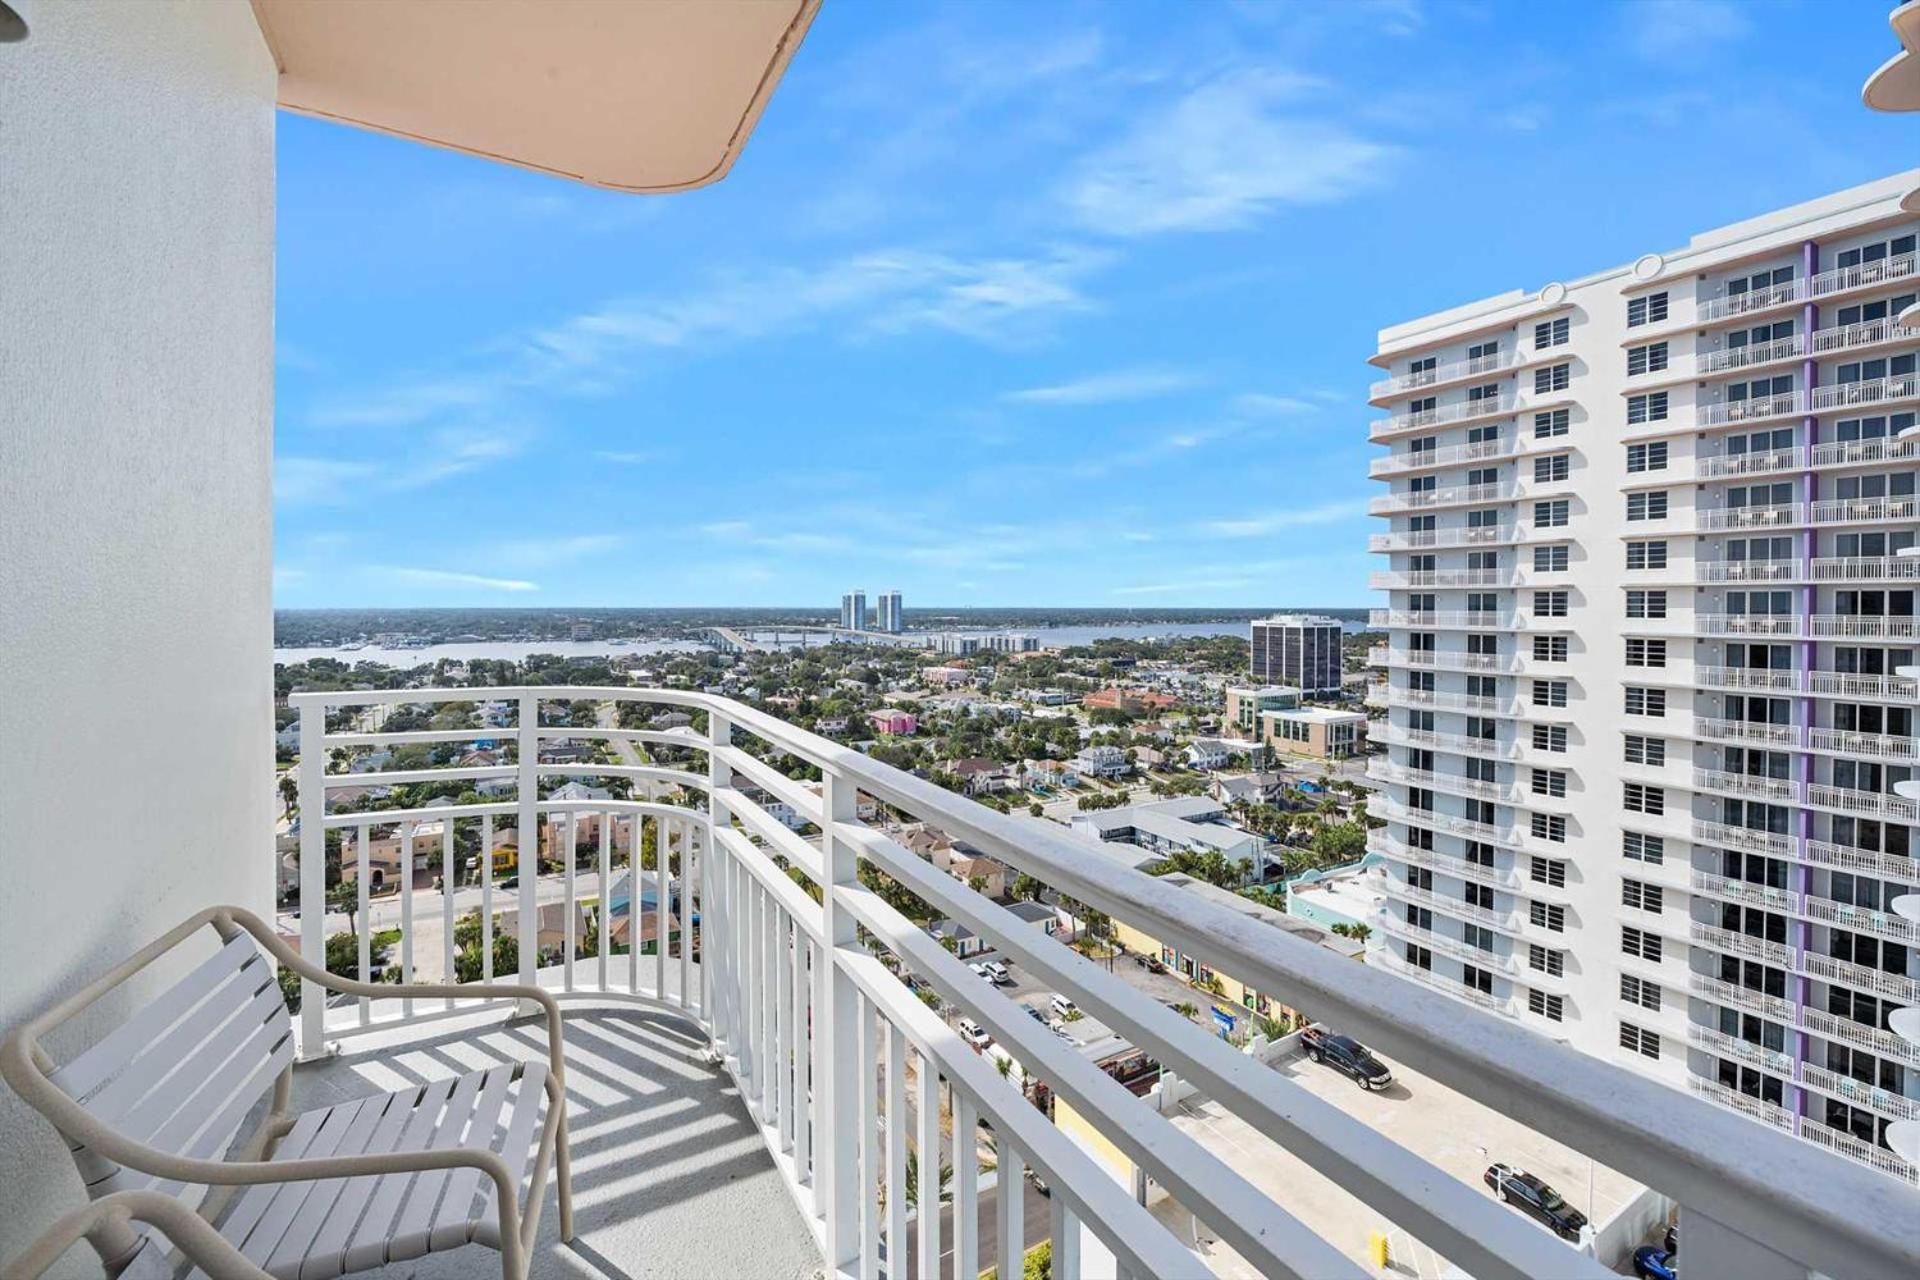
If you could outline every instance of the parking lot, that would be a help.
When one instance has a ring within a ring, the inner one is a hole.
[[[1495,1160],[1517,1166],[1546,1180],[1572,1205],[1602,1223],[1640,1191],[1638,1183],[1398,1063],[1390,1062],[1396,1082],[1386,1090],[1369,1093],[1331,1068],[1298,1055],[1276,1064],[1276,1070],[1492,1199],[1481,1178],[1486,1167]],[[1265,1193],[1364,1267],[1370,1232],[1387,1232],[1395,1266],[1384,1274],[1436,1280],[1446,1275],[1441,1259],[1315,1169],[1246,1122],[1214,1105],[1195,1099],[1172,1112],[1175,1125],[1192,1134]],[[1259,1273],[1224,1244],[1213,1241],[1179,1205],[1164,1200],[1154,1211],[1184,1240],[1195,1244],[1219,1275],[1257,1280]]]
[[[1210,1010],[1214,998],[1204,992],[1198,991],[1168,972],[1155,973],[1136,963],[1132,954],[1121,954],[1112,958],[1111,971],[1130,985],[1162,1003],[1170,1005],[1189,1003],[1196,1008],[1194,1022],[1212,1029],[1213,1022]],[[1037,978],[1016,961],[991,950],[965,958],[968,965],[997,961],[1006,965],[1011,984],[997,987],[999,993],[1019,1003],[1029,1003],[1045,1015],[1053,992],[1051,985]]]

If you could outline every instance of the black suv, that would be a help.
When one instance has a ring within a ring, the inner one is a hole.
[[[1319,1026],[1310,1026],[1302,1031],[1301,1038],[1310,1058],[1315,1062],[1328,1064],[1353,1078],[1363,1089],[1386,1088],[1393,1080],[1390,1070],[1363,1046],[1349,1037],[1329,1032]]]
[[[1588,1220],[1585,1215],[1566,1203],[1552,1187],[1532,1175],[1501,1163],[1490,1165],[1483,1176],[1485,1182],[1501,1200],[1539,1220],[1564,1239],[1577,1242]]]

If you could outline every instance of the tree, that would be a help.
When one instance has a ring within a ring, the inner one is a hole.
[[[283,814],[291,817],[298,799],[298,785],[291,772],[280,774],[278,781],[278,792],[283,804]]]
[[[1333,925],[1331,931],[1335,934],[1363,942],[1371,935],[1371,927],[1363,923],[1348,924],[1343,922]]]
[[[341,880],[327,889],[327,907],[330,912],[346,914],[348,918],[348,932],[350,936],[357,933],[355,918],[358,906],[358,892],[356,883]]]
[[[1016,876],[1012,889],[1013,896],[1017,899],[1037,902],[1045,886],[1036,878],[1023,872]]]
[[[1325,825],[1314,835],[1312,846],[1316,860],[1323,866],[1341,865],[1359,860],[1366,852],[1366,831],[1357,823],[1343,822]]]

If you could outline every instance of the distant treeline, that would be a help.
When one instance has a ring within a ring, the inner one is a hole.
[[[706,608],[582,608],[300,609],[275,611],[275,645],[285,647],[321,645],[392,633],[444,641],[466,637],[484,640],[565,640],[576,623],[591,623],[597,638],[673,635],[710,626],[753,627],[785,625],[821,625],[837,621],[837,609],[810,607]],[[1279,612],[1314,612],[1352,621],[1365,619],[1367,609],[1293,606],[1286,608],[1238,609],[990,608],[947,607],[907,608],[903,613],[909,629],[978,630],[1121,624],[1239,622]]]

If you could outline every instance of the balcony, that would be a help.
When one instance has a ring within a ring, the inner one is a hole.
[[[1802,895],[1794,891],[1732,878],[1694,868],[1691,874],[1691,886],[1694,891],[1738,903],[1791,913],[1799,910]]]
[[[1841,1041],[1911,1065],[1920,1065],[1920,1046],[1886,1030],[1877,1028],[1812,1007],[1802,1006],[1798,1012],[1798,1025],[1806,1030],[1829,1039]]]
[[[1423,730],[1416,730],[1388,722],[1378,733],[1369,730],[1369,740],[1392,746],[1409,746],[1427,748],[1448,753],[1494,759],[1515,759],[1520,752],[1516,741]]]
[[[1518,803],[1523,794],[1517,785],[1482,781],[1468,778],[1463,774],[1414,769],[1377,759],[1368,762],[1367,776],[1378,781],[1434,789],[1457,795],[1490,800],[1507,804]]]
[[[1786,1133],[1795,1132],[1795,1116],[1780,1106],[1729,1088],[1716,1081],[1690,1075],[1688,1083],[1693,1093]]]
[[[1803,673],[1790,669],[1696,665],[1693,670],[1694,681],[1702,688],[1720,688],[1785,692],[1797,691],[1801,687]]]
[[[1912,945],[1920,940],[1920,925],[1901,916],[1810,896],[1804,904],[1803,913],[1812,919],[1890,941]],[[1920,1052],[1920,1045],[1916,1045],[1916,1052]]]
[[[1798,971],[1812,977],[1890,998],[1903,1004],[1920,1004],[1920,980],[1807,950],[1800,955]]]
[[[1690,921],[1688,935],[1693,944],[1780,966],[1791,967],[1795,962],[1796,948],[1697,921]]]
[[[1920,882],[1920,860],[1899,854],[1824,841],[1811,840],[1806,843],[1805,858],[1810,863],[1910,882]]]
[[[1813,806],[1859,816],[1906,824],[1920,822],[1920,803],[1894,794],[1817,784],[1807,785],[1806,800]]]
[[[1814,445],[1809,452],[1810,464],[1817,469],[1865,465],[1876,465],[1910,460],[1913,456],[1912,440],[1883,437],[1848,441],[1833,441]]]
[[[1809,1063],[1802,1068],[1801,1075],[1803,1082],[1829,1095],[1878,1112],[1887,1118],[1899,1120],[1920,1118],[1920,1101],[1866,1084],[1851,1077]]]
[[[1376,553],[1458,547],[1481,547],[1503,545],[1521,540],[1522,534],[1518,527],[1510,525],[1472,527],[1461,525],[1432,530],[1409,530],[1369,536],[1369,550]]]
[[[1407,807],[1383,795],[1376,794],[1368,797],[1366,810],[1374,816],[1387,821],[1413,825],[1464,838],[1480,840],[1510,848],[1518,846],[1520,838],[1519,829],[1509,826],[1504,827],[1473,821],[1460,816],[1444,815],[1430,810]]]
[[[1920,375],[1904,374],[1857,381],[1832,383],[1813,387],[1808,397],[1809,411],[1818,414],[1916,399],[1920,397]]]
[[[1693,790],[1766,800],[1777,803],[1796,803],[1801,793],[1801,785],[1790,779],[1769,778],[1748,774],[1696,768],[1693,773]]]
[[[1376,572],[1369,576],[1369,588],[1373,590],[1403,590],[1511,588],[1517,584],[1518,572],[1512,569],[1457,569],[1396,572]]]
[[[1694,581],[1707,584],[1725,583],[1788,582],[1802,580],[1807,571],[1799,559],[1780,559],[1774,560],[1743,559],[1739,560],[1700,560],[1695,562]]]
[[[1706,1051],[1720,1057],[1730,1058],[1772,1072],[1789,1080],[1793,1079],[1795,1060],[1788,1054],[1767,1049],[1763,1046],[1746,1040],[1728,1036],[1711,1027],[1689,1022],[1687,1032],[1689,1042]]]
[[[1799,742],[1799,731],[1796,725],[1696,716],[1694,720],[1694,736],[1707,740],[1749,742],[1778,747],[1791,747]]]
[[[1911,1185],[1920,1185],[1920,1171],[1887,1148],[1863,1141],[1853,1134],[1836,1130],[1809,1116],[1801,1118],[1799,1128],[1801,1137],[1858,1163],[1887,1174]]]
[[[1804,504],[1791,503],[1771,506],[1760,506],[1694,509],[1694,529],[1705,532],[1794,527],[1806,523],[1806,510]]]
[[[1405,667],[1425,670],[1432,669],[1478,673],[1510,674],[1518,669],[1518,659],[1509,656],[1471,653],[1462,651],[1406,650],[1381,646],[1368,650],[1369,665],[1379,667]]]
[[[467,703],[469,688],[294,694],[301,717],[300,949],[324,961],[329,909],[328,833],[338,830],[360,921],[400,933],[393,960],[402,978],[537,981],[561,997],[578,1072],[568,1074],[584,1246],[616,1267],[698,1275],[803,1274],[837,1251],[837,1274],[873,1274],[880,1256],[918,1260],[925,1275],[951,1250],[963,1275],[1009,1251],[993,1242],[1051,1241],[1059,1277],[1110,1254],[1128,1274],[1205,1274],[1187,1245],[949,1028],[964,1012],[1262,1274],[1361,1274],[1203,1143],[1172,1126],[963,965],[855,874],[868,867],[993,944],[999,952],[1440,1252],[1491,1280],[1604,1275],[1547,1236],[1331,1106],[1304,1106],[1284,1079],[937,869],[853,814],[856,793],[869,795],[1277,997],[1324,1013],[1380,1049],[1509,1110],[1603,1145],[1613,1165],[1668,1188],[1747,1186],[1754,1136],[1730,1127],[1713,1140],[1726,1165],[1682,1150],[1716,1125],[1656,1084],[1492,1020],[1463,1038],[1460,1008],[1148,876],[1047,824],[1000,814],[734,701],[668,689],[544,687],[485,690],[517,708],[517,725],[387,732],[366,709]],[[299,1010],[300,1088],[334,1095],[412,1068],[516,1053],[512,1008],[485,1009],[475,1025],[430,1002],[397,1002],[386,1017],[355,1001],[331,1006],[309,994]],[[1791,1197],[1752,1211],[1717,1207],[1745,1235],[1830,1255],[1837,1214]],[[688,711],[707,720],[703,731],[542,726],[542,704],[551,698]],[[511,783],[511,796],[370,811],[329,807],[329,791],[434,781]],[[328,773],[335,750],[412,746],[459,748],[486,738],[508,764]],[[951,1163],[960,1211],[922,1225],[909,1209],[908,1155],[939,1147],[943,1158],[918,1160],[924,1180]],[[558,737],[663,750],[694,763],[546,763],[541,744]],[[428,875],[430,833],[475,851],[449,893]],[[1053,1195],[993,1200],[983,1154],[1004,1171],[1031,1168]],[[628,779],[650,799],[582,798],[551,785],[583,776]],[[547,833],[545,866],[509,884],[511,832]],[[374,895],[370,836],[394,828],[394,876]],[[768,809],[777,801],[820,830],[804,838]],[[818,791],[788,778],[775,759],[819,771]],[[1769,1170],[1809,1158],[1790,1144],[1765,1154]],[[1860,1234],[1863,1266],[1885,1253],[1888,1236]],[[544,1239],[535,1273],[571,1273]],[[1425,814],[1425,820],[1481,838],[1493,829]],[[649,835],[664,872],[634,856]],[[1471,960],[1510,970],[1515,962],[1474,951]],[[1465,944],[1402,928],[1445,950]],[[375,973],[365,940],[357,971]]]
[[[1821,557],[1808,561],[1808,576],[1812,581],[1822,583],[1871,583],[1920,581],[1920,559],[1898,556],[1884,557]]]
[[[1428,948],[1436,952],[1511,978],[1519,974],[1519,966],[1512,956],[1501,956],[1470,945],[1459,939],[1411,924],[1390,911],[1383,911],[1373,918],[1384,933]],[[1459,982],[1411,965],[1390,949],[1368,952],[1368,964],[1382,964],[1392,972],[1413,978],[1449,995],[1490,1010],[1512,1012],[1512,1004]]]
[[[1421,411],[1396,414],[1374,421],[1370,427],[1370,439],[1377,441],[1386,440],[1407,432],[1487,420],[1512,415],[1520,411],[1520,399],[1511,390],[1504,390],[1498,395],[1456,402]]]
[[[1801,415],[1806,412],[1806,395],[1797,390],[1776,395],[1749,399],[1696,404],[1695,426],[1703,428],[1740,424]]]
[[[1894,319],[1881,319],[1842,326],[1835,326],[1764,343],[1699,352],[1696,356],[1697,376],[1705,377],[1772,364],[1801,359],[1809,355],[1816,357],[1861,351],[1890,344],[1920,341],[1920,332],[1901,325]]]
[[[1390,628],[1472,630],[1515,630],[1519,625],[1517,614],[1490,611],[1414,611],[1377,609],[1369,612],[1370,625],[1377,628]]]
[[[1518,350],[1509,350],[1478,358],[1451,362],[1423,371],[1406,373],[1374,382],[1369,389],[1370,399],[1375,402],[1425,389],[1500,373],[1518,366],[1524,361]]]
[[[1912,736],[1866,733],[1829,728],[1815,727],[1808,730],[1808,746],[1817,751],[1895,761],[1912,761],[1920,757],[1920,751],[1916,751],[1916,741]]]
[[[1844,268],[1838,268],[1804,278],[1797,278],[1771,287],[1702,300],[1698,305],[1697,318],[1701,324],[1781,309],[1803,301],[1810,301],[1894,284],[1914,277],[1916,269],[1916,255],[1907,254]]]
[[[1758,452],[1696,456],[1695,462],[1695,477],[1699,480],[1727,479],[1794,471],[1802,468],[1806,463],[1799,449],[1787,448]]]
[[[1506,459],[1517,453],[1518,441],[1514,436],[1504,436],[1500,439],[1416,450],[1401,450],[1373,458],[1369,464],[1369,475],[1375,477],[1394,475]]]
[[[1369,685],[1367,699],[1381,705],[1417,707],[1507,718],[1511,718],[1519,714],[1520,705],[1518,699],[1415,689],[1384,684]]]
[[[1396,493],[1375,497],[1369,501],[1369,513],[1378,516],[1456,506],[1512,501],[1520,494],[1514,483],[1489,483],[1485,484],[1454,486],[1421,491]]]
[[[1518,873],[1512,869],[1498,870],[1491,866],[1412,846],[1390,836],[1383,829],[1368,833],[1368,850],[1381,856],[1410,864],[1428,868],[1449,876],[1514,892],[1522,888],[1523,883]]]
[[[1833,525],[1895,521],[1910,522],[1920,517],[1920,502],[1910,497],[1819,501],[1809,505],[1809,522],[1816,525]]]

